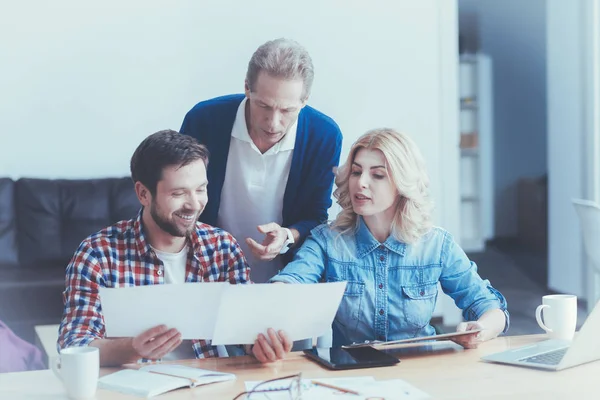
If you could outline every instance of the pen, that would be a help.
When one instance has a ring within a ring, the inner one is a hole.
[[[360,395],[359,392],[352,390],[336,386],[313,380],[311,380],[311,383],[315,385],[325,387],[339,391],[345,393],[357,395]]]

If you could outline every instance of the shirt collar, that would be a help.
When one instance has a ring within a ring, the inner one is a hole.
[[[146,240],[143,227],[142,216],[144,208],[142,207],[139,211],[134,224],[133,233],[138,255],[142,257],[148,254],[152,250]]]
[[[238,107],[232,130],[232,137],[250,144],[256,151],[260,151],[256,147],[249,134],[247,127],[245,109],[248,98],[244,98]],[[294,149],[297,131],[297,119],[283,138],[264,154],[275,154],[282,151],[292,150]]]
[[[138,213],[134,223],[133,232],[137,251],[140,256],[145,256],[148,254],[153,254],[153,250],[148,242],[145,237],[145,230],[143,225],[143,221],[142,217],[144,208],[142,207]],[[187,246],[191,246],[194,251],[194,255],[198,254],[198,249],[201,245],[197,227],[198,223],[196,223],[196,229],[193,230],[190,236],[187,240]]]
[[[297,132],[297,127],[298,121],[297,123],[297,119],[289,129],[285,136],[276,144],[279,145],[278,151],[294,150],[295,141]]]
[[[356,239],[357,257],[361,258],[373,251],[379,246],[382,245],[388,249],[402,256],[404,256],[406,248],[406,244],[399,241],[392,235],[389,236],[383,244],[376,240],[369,230],[362,216],[358,216],[358,227],[355,235]]]
[[[248,131],[245,116],[245,106],[248,98],[244,98],[238,107],[232,130],[232,137],[240,140],[245,142],[252,143],[252,139],[251,138]]]

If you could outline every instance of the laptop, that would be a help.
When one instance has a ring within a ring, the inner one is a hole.
[[[572,341],[558,340],[553,339],[522,347],[484,356],[482,360],[486,361],[557,371],[594,361],[600,360],[600,342],[598,338],[600,334],[600,307],[598,302]]]

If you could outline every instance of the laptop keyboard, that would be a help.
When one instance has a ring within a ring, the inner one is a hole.
[[[568,349],[567,347],[562,349],[556,350],[549,352],[529,357],[518,360],[524,362],[528,362],[547,365],[558,365]]]

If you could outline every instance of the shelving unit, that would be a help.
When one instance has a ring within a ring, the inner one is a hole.
[[[485,242],[493,237],[493,163],[492,140],[492,120],[491,63],[489,58],[481,54],[461,55],[459,71],[460,141],[460,157],[461,231],[460,244],[466,252],[479,252],[485,250]]]

